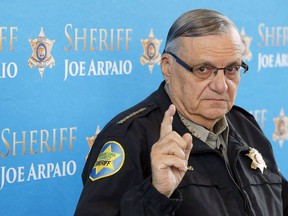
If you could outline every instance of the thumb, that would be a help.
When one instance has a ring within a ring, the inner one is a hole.
[[[172,130],[173,117],[176,112],[176,108],[174,104],[171,104],[168,109],[167,109],[165,113],[161,124],[160,133],[160,138],[171,132]]]

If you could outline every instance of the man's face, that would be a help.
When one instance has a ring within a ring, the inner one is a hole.
[[[168,93],[173,103],[175,104],[178,111],[187,118],[194,122],[203,126],[210,130],[212,130],[216,122],[224,116],[231,108],[234,102],[240,79],[239,75],[234,79],[228,79],[224,74],[224,70],[219,70],[213,79],[200,79],[177,63],[175,59],[169,54],[164,54],[162,57],[162,71],[164,75],[168,89]],[[176,55],[191,67],[202,65],[208,65],[220,68],[236,64],[240,66],[242,59],[242,45],[240,37],[235,32],[218,35],[212,35],[200,37],[182,37],[177,39],[180,45]]]

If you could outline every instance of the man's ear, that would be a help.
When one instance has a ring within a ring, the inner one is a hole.
[[[169,57],[169,54],[165,53],[163,53],[161,57],[161,70],[166,82],[166,84],[169,84],[170,76],[171,75],[170,72],[172,68],[171,69],[172,65],[171,63],[172,59],[170,55]]]

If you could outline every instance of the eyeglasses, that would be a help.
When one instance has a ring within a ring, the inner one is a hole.
[[[201,79],[213,79],[216,75],[218,71],[219,70],[223,70],[225,75],[227,78],[232,80],[238,77],[240,77],[247,72],[249,68],[247,64],[243,61],[242,60],[241,65],[233,65],[227,66],[223,68],[218,68],[213,66],[207,65],[202,65],[190,67],[190,66],[174,54],[170,52],[163,52],[169,54],[173,56],[178,64],[179,64],[187,70],[191,72],[196,76]]]

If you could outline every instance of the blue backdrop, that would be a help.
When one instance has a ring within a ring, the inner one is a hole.
[[[171,24],[179,15],[188,10],[198,8],[207,8],[217,10],[230,17],[241,31],[243,40],[248,46],[244,57],[250,68],[248,73],[242,78],[236,103],[251,112],[256,118],[264,132],[272,144],[280,170],[288,178],[288,113],[287,87],[288,75],[288,27],[287,0],[270,1],[266,0],[238,0],[232,1],[224,0],[212,1],[174,0],[166,1],[138,0],[82,1],[78,0],[64,1],[22,1],[18,0],[6,1],[2,0],[0,18],[0,180],[0,214],[9,216],[26,215],[72,215],[82,189],[81,174],[91,143],[96,135],[114,115],[136,103],[156,89],[162,80],[157,54],[162,52],[167,32]],[[154,44],[156,48],[151,50],[146,44]],[[151,54],[147,50],[156,52]]]

